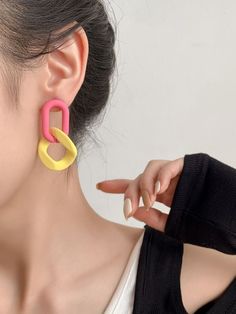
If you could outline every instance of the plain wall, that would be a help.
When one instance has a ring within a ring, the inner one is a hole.
[[[150,159],[174,159],[192,153],[204,152],[236,168],[235,146],[236,130],[235,124],[236,113],[236,1],[223,0],[174,1],[166,0],[117,0],[110,2],[116,16],[118,30],[116,46],[117,58],[117,69],[115,73],[116,87],[110,98],[105,116],[101,125],[93,129],[99,144],[90,143],[81,157],[79,169],[82,188],[90,204],[101,216],[113,221],[132,226],[141,226],[145,224],[131,217],[126,223],[123,213],[123,194],[107,194],[97,190],[95,186],[98,181],[117,178],[127,178],[132,179],[142,172]],[[169,210],[156,202],[156,209]]]

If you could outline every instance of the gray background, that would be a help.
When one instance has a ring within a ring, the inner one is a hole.
[[[175,159],[190,153],[204,152],[236,168],[235,146],[236,130],[235,126],[236,112],[236,1],[199,0],[195,1],[145,0],[117,0],[109,2],[115,13],[118,30],[116,46],[117,58],[117,67],[114,91],[111,95],[103,122],[99,127],[93,126],[97,144],[91,141],[82,155],[78,170],[80,174],[82,188],[91,206],[102,216],[110,220],[123,224],[139,227],[145,225],[131,217],[126,223],[123,214],[123,195],[104,193],[95,189],[96,183],[105,179],[122,178],[132,179],[142,172],[148,161],[152,159]],[[156,208],[169,212],[168,208],[156,202]]]

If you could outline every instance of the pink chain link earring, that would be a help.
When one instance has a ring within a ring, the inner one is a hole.
[[[71,140],[68,135],[69,131],[69,110],[67,105],[62,100],[58,99],[54,99],[47,102],[41,107],[40,112],[41,121],[43,137],[40,139],[38,147],[38,154],[43,164],[49,169],[58,171],[63,170],[69,167],[74,161],[77,155],[77,148]],[[61,143],[66,149],[66,154],[61,160],[57,161],[50,157],[47,152],[50,143]],[[51,108],[57,108],[62,111],[62,130],[55,127],[49,128],[49,116]]]

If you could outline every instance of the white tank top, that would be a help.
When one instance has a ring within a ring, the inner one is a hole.
[[[145,228],[144,230],[131,252],[129,259],[125,268],[121,276],[121,278],[115,291],[108,305],[105,310],[104,314],[132,314],[136,279],[138,263],[140,251],[143,239]]]

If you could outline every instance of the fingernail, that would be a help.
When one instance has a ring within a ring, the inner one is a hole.
[[[154,194],[156,195],[160,190],[160,181],[158,180],[155,185],[155,190]]]
[[[96,186],[97,189],[100,189],[100,183],[97,183]]]
[[[129,216],[132,211],[132,203],[130,199],[128,198],[127,197],[124,201],[124,203],[123,212],[126,220],[131,217],[129,217]]]
[[[151,205],[151,202],[149,194],[147,191],[144,191],[142,194],[143,201],[144,205],[146,208],[147,211],[150,207]]]

